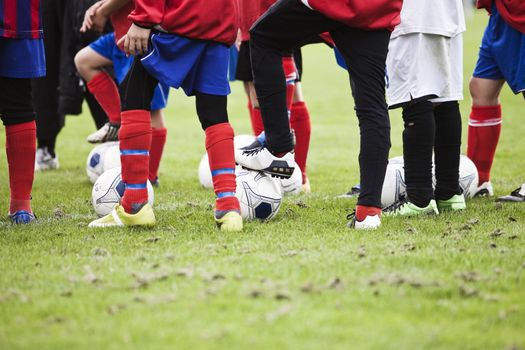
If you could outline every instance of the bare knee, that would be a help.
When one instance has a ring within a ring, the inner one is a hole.
[[[155,111],[151,111],[151,124],[153,129],[162,129],[166,127],[164,118],[162,110],[153,110]]]
[[[104,57],[99,55],[89,47],[85,47],[76,54],[74,60],[77,70],[81,77],[88,82],[92,80],[98,73],[102,71],[102,67],[112,63]]]
[[[475,77],[471,79],[469,86],[471,96],[473,101],[473,105],[480,106],[493,106],[499,104],[499,96],[504,83],[504,81],[496,80],[483,79]]]

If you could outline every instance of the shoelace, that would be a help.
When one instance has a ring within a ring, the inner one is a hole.
[[[408,203],[408,199],[404,196],[399,199],[399,200],[395,202],[391,205],[384,208],[383,211],[386,212],[394,212],[399,210],[404,204]]]
[[[346,216],[346,219],[349,221],[353,221],[356,217],[356,210],[354,210]]]
[[[250,149],[243,151],[243,155],[251,156],[255,156],[264,150],[263,149],[262,147],[258,148]]]
[[[516,197],[523,198],[524,196],[520,193],[522,189],[522,187],[520,187],[518,188],[511,193],[511,195]]]

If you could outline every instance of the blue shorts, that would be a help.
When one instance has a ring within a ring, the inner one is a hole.
[[[43,39],[16,39],[0,38],[0,76],[10,78],[38,78],[46,75],[46,65]]]
[[[171,34],[161,33],[154,33],[151,38],[152,50],[141,60],[146,70],[159,81],[175,88],[182,87],[187,96],[191,96],[198,92],[214,95],[224,96],[230,93],[228,75],[230,52],[227,46],[217,43],[194,40]]]
[[[483,37],[478,60],[473,76],[479,78],[495,80],[505,80],[516,94],[525,90],[525,34],[518,31],[505,22],[494,4],[489,22]]]
[[[127,57],[123,51],[119,49],[117,45],[116,45],[114,33],[110,33],[101,37],[94,42],[90,44],[90,47],[99,54],[113,62],[113,66],[116,77],[119,84],[124,80],[133,63],[133,56]],[[151,110],[158,110],[166,108],[169,94],[169,86],[160,83],[155,90],[151,104]]]

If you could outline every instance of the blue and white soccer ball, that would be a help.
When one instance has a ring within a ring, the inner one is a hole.
[[[295,168],[293,173],[291,177],[287,179],[279,179],[283,195],[288,196],[295,196],[300,194],[302,189],[302,173],[299,165],[295,164]]]
[[[104,161],[106,153],[109,149],[116,146],[118,149],[118,142],[108,142],[96,146],[89,154],[86,163],[86,172],[91,182],[94,184],[98,178],[104,171]]]
[[[103,172],[105,172],[109,170],[114,168],[121,167],[120,149],[119,142],[115,145],[111,146],[106,150],[103,161]]]
[[[245,170],[238,167],[236,172],[237,176],[237,182],[236,195],[239,200],[241,208],[241,214],[244,220],[270,220],[276,216],[280,208],[282,201],[282,195],[281,186],[279,182],[271,177],[261,172]]]
[[[121,168],[117,167],[104,172],[97,180],[94,185],[92,191],[92,201],[95,212],[101,217],[109,214],[120,201],[124,194],[125,186],[121,178]],[[148,180],[147,186],[148,192],[148,201],[152,206],[154,202],[154,192],[151,184]]]

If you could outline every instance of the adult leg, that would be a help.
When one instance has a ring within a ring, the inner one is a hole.
[[[46,0],[42,2],[43,12],[43,28],[46,34],[44,38],[44,42],[46,55],[46,76],[42,78],[33,79],[33,102],[36,113],[37,135],[38,141],[39,155],[37,161],[37,170],[44,170],[58,168],[58,162],[55,153],[55,146],[57,137],[64,125],[64,115],[58,113],[60,56],[63,28],[63,24],[65,5],[63,0]]]
[[[31,79],[17,79],[0,77],[0,110],[0,115],[6,130],[6,151],[9,171],[10,199],[9,215],[22,212],[23,218],[12,217],[15,223],[26,223],[35,218],[29,216],[32,212],[30,201],[35,169],[36,131],[35,115],[32,104],[31,87]]]
[[[341,25],[310,9],[298,0],[282,0],[274,6],[262,17],[258,21],[251,31],[251,38],[250,45],[255,87],[262,114],[266,135],[267,146],[274,154],[285,153],[293,150],[293,142],[290,132],[286,94],[286,81],[282,63],[284,56],[288,55],[292,48],[305,39],[317,34],[330,30]]]
[[[361,139],[359,160],[360,168],[360,178],[361,190],[358,201],[357,221],[361,221],[363,217],[358,207],[381,208],[381,194],[388,161],[388,155],[390,147],[390,124],[385,96],[385,80],[386,60],[390,36],[390,32],[385,30],[379,31],[367,31],[344,27],[331,32],[333,38],[346,61],[351,79],[351,84],[355,105],[356,112],[359,122]]]
[[[456,101],[442,103],[434,108],[435,123],[436,127],[435,134],[435,143],[434,147],[435,157],[436,188],[434,193],[436,200],[449,200],[455,195],[459,195],[462,191],[459,185],[459,173],[461,146],[462,128],[461,115],[458,102]]]
[[[493,80],[474,77],[470,83],[470,91],[473,102],[472,110],[469,121],[468,140],[467,155],[475,164],[478,169],[480,186],[481,185],[490,181],[490,173],[501,131],[502,116],[499,96],[505,80]],[[491,195],[491,189],[486,193]]]
[[[432,156],[436,131],[436,127],[434,115],[433,104],[427,100],[422,102],[411,103],[403,108],[404,131],[403,134],[403,146],[405,177],[405,181],[407,188],[407,194],[408,200],[419,208],[423,208],[427,207],[434,196],[432,181]]]

